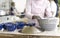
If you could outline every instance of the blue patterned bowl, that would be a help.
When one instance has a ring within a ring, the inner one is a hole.
[[[2,30],[3,26],[3,24],[0,24],[0,30]]]
[[[23,22],[16,22],[17,29],[23,29],[23,28],[25,25],[25,23]]]
[[[5,30],[10,31],[15,31],[16,29],[16,25],[12,23],[5,23],[4,28]]]

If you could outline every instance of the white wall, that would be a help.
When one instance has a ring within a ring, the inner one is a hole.
[[[0,0],[0,9],[1,9],[5,10],[10,9],[11,0]],[[5,6],[5,7],[4,8],[4,6]]]
[[[12,0],[15,2],[16,6],[15,6],[18,11],[19,12],[23,12],[26,4],[26,0]]]

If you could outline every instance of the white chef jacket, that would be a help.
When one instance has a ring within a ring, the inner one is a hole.
[[[40,16],[40,18],[44,18],[46,13],[46,17],[52,17],[52,15],[51,11],[50,4],[48,0],[27,0],[26,9],[26,13],[25,13],[28,18],[32,18],[33,15],[38,16]]]
[[[26,9],[26,14],[25,12],[26,16],[27,17],[31,20],[29,20],[30,24],[31,22],[35,22],[36,25],[34,26],[39,26],[39,24],[37,20],[36,19],[32,20],[32,16],[35,16],[33,15],[38,16],[41,18],[41,19],[47,17],[52,17],[51,9],[50,6],[50,2],[47,0],[27,0]],[[46,16],[45,17],[45,15],[46,15]]]

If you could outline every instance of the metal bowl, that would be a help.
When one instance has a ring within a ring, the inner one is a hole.
[[[57,29],[57,27],[59,23],[59,18],[46,18],[44,19],[40,19],[38,20],[40,27],[46,30],[47,31],[51,31]]]

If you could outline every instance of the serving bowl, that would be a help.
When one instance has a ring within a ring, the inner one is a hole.
[[[12,23],[5,23],[4,28],[4,30],[11,31],[15,31],[16,29],[16,25]]]

